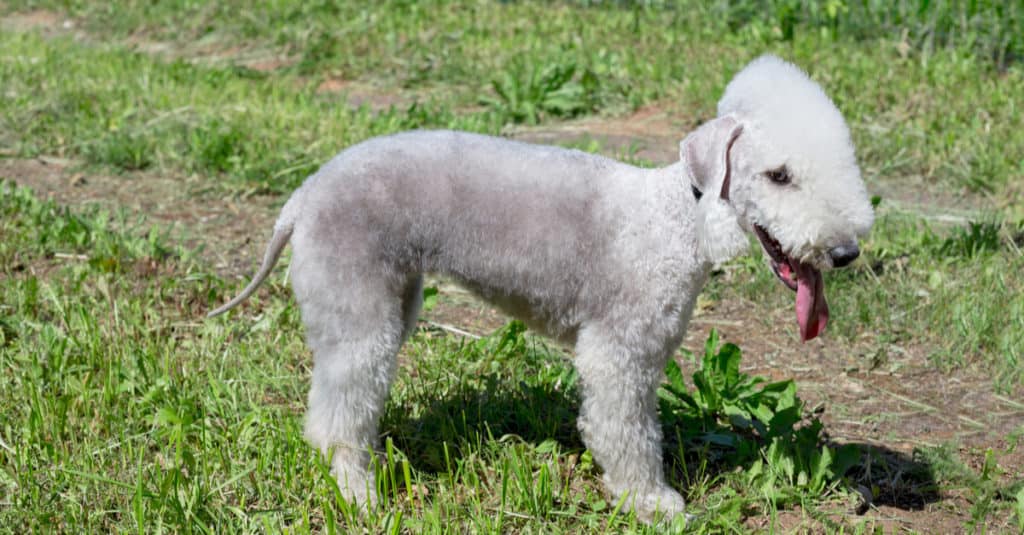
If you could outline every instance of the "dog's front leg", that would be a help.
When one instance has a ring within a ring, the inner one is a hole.
[[[670,519],[675,515],[684,512],[685,502],[682,496],[665,483],[662,462],[662,435],[656,412],[656,388],[661,380],[665,356],[652,356],[641,348],[632,347],[599,328],[581,330],[577,343],[575,364],[581,378],[583,399],[579,425],[585,443],[604,472],[604,482],[616,499],[626,496],[626,506],[633,508],[644,520],[652,520],[656,513]]]

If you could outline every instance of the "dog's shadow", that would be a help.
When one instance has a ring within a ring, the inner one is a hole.
[[[581,453],[586,450],[578,430],[579,393],[571,363],[548,356],[512,372],[506,367],[524,364],[493,361],[472,365],[414,381],[418,386],[392,398],[383,417],[381,431],[419,472],[436,475],[451,472],[458,461],[480,450],[483,443],[510,438],[535,447],[554,439],[564,453]],[[859,512],[863,513],[871,506],[888,506],[906,510],[919,510],[940,499],[933,467],[925,456],[916,451],[909,454],[874,443],[856,443],[861,459],[846,472],[843,484],[865,496]],[[707,476],[750,470],[758,455],[733,455],[714,444],[698,438],[678,439],[683,434],[668,424],[664,427],[666,476],[672,486],[683,491],[707,481]],[[478,346],[478,350],[509,351],[499,342]]]
[[[863,513],[869,506],[886,506],[904,510],[923,510],[927,505],[940,500],[939,486],[936,479],[936,469],[920,450],[915,450],[910,454],[875,443],[855,443],[862,452],[861,462],[848,472],[847,477],[861,492],[870,494],[870,501],[864,503],[858,512]]]
[[[873,507],[885,506],[905,510],[920,510],[941,499],[934,466],[921,450],[915,450],[909,454],[877,443],[849,442],[836,443],[826,438],[822,446],[828,446],[835,453],[841,448],[854,447],[859,457],[845,472],[839,483],[839,487],[861,495],[853,511],[858,515],[863,514]],[[747,475],[759,457],[744,457],[725,450],[716,444],[698,440],[677,441],[670,438],[666,440],[665,463],[667,478],[675,488],[688,489],[692,485],[706,483],[708,477],[738,471]],[[665,435],[670,437],[674,430],[666,427]],[[766,447],[765,441],[754,441],[762,448]],[[792,499],[793,495],[783,496],[782,500]]]
[[[407,455],[413,467],[422,472],[437,474],[451,470],[451,464],[463,458],[485,441],[513,436],[527,444],[537,446],[549,440],[556,440],[563,452],[581,452],[585,449],[576,426],[579,403],[576,390],[556,391],[535,385],[513,390],[499,386],[502,378],[490,374],[482,383],[491,387],[458,389],[441,396],[416,415],[398,406],[391,407],[384,421],[383,430],[397,448]],[[871,506],[888,506],[906,510],[919,510],[940,499],[933,469],[929,461],[917,452],[909,454],[876,444],[854,443],[861,452],[861,460],[846,473],[846,485],[871,498],[863,501],[859,513],[863,513]],[[750,469],[751,461],[736,462],[733,456],[708,455],[707,445],[692,441],[675,448],[668,440],[666,446],[666,472],[671,485],[684,490],[697,483],[702,474],[726,473]],[[674,431],[666,428],[666,436]]]
[[[449,389],[414,412],[398,404],[389,404],[382,422],[382,432],[409,458],[412,465],[421,471],[433,474],[442,473],[450,469],[450,463],[462,458],[484,442],[515,437],[524,443],[538,445],[549,440],[556,440],[563,451],[583,451],[584,447],[576,425],[579,402],[575,388],[555,388],[556,385],[530,384],[507,385],[507,379],[496,373],[489,373],[469,383],[461,381],[456,388]]]

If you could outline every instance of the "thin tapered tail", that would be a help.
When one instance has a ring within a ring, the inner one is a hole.
[[[233,308],[249,297],[264,281],[271,272],[285,246],[289,241],[293,228],[293,222],[288,224],[275,227],[275,231],[268,244],[262,264],[250,283],[243,289],[241,293],[225,304],[207,314],[207,318],[219,315]]]

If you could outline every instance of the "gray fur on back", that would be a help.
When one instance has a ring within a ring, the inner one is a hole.
[[[576,150],[528,144],[469,133],[446,131],[420,131],[373,139],[347,149],[327,164],[300,189],[302,210],[296,214],[293,245],[299,258],[307,248],[318,251],[331,243],[339,255],[354,247],[365,247],[399,284],[409,274],[432,272],[448,275],[543,333],[572,344],[576,330],[585,321],[604,317],[613,308],[627,315],[641,313],[639,309],[683,307],[682,296],[691,293],[680,285],[706,270],[706,264],[693,258],[696,243],[692,232],[694,202],[680,166],[662,170],[646,170]],[[663,303],[649,303],[652,294]]]

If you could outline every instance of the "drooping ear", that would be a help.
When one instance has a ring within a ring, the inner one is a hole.
[[[728,201],[729,197],[729,184],[731,177],[731,168],[729,154],[733,144],[743,130],[743,125],[733,117],[728,115],[706,122],[680,142],[680,157],[694,186],[703,193],[716,196]]]
[[[729,198],[731,176],[730,149],[744,128],[734,117],[725,116],[708,122],[686,137],[680,144],[680,155],[693,186],[703,193],[697,205],[696,226],[700,255],[707,261],[717,265],[725,262],[743,251],[749,244],[739,221],[739,217]]]

